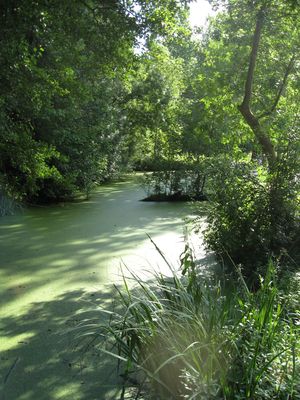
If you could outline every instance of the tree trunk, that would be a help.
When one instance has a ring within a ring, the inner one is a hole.
[[[256,64],[259,45],[262,33],[262,29],[264,24],[264,18],[265,10],[261,9],[257,15],[256,25],[252,43],[251,51],[248,69],[245,85],[244,98],[242,104],[238,106],[238,108],[247,123],[253,132],[261,147],[268,160],[269,165],[270,169],[276,160],[276,154],[272,143],[270,138],[261,125],[258,117],[254,115],[251,109],[252,90],[254,77],[254,73]]]

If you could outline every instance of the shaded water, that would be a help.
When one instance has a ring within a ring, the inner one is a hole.
[[[73,334],[68,332],[68,328],[76,326],[81,319],[80,312],[86,311],[90,317],[102,318],[96,306],[106,307],[112,297],[112,284],[120,281],[119,267],[121,261],[136,271],[151,268],[160,262],[158,256],[146,235],[150,235],[170,259],[175,263],[183,247],[183,219],[189,212],[189,206],[178,203],[147,203],[138,201],[145,195],[133,179],[101,187],[90,201],[25,210],[21,215],[0,218],[0,400],[55,400],[59,399],[86,400],[117,399],[119,387],[115,368],[107,358],[95,352],[82,353]]]

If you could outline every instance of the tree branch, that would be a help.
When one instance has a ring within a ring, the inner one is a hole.
[[[255,68],[260,40],[261,36],[262,29],[264,22],[264,11],[263,9],[258,12],[255,30],[253,38],[248,70],[245,85],[245,89],[243,102],[240,106],[241,109],[250,109],[250,105],[252,93],[253,81]]]
[[[272,114],[275,110],[286,86],[287,82],[287,80],[294,66],[296,56],[294,52],[293,54],[286,69],[284,76],[278,91],[277,95],[273,104],[270,110],[264,112],[257,117],[259,119],[263,118]]]

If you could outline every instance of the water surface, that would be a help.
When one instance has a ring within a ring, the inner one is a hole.
[[[117,399],[120,382],[116,378],[117,374],[114,365],[103,355],[90,351],[83,353],[73,333],[68,331],[82,320],[82,311],[86,311],[89,317],[98,318],[100,323],[102,316],[97,307],[109,307],[113,295],[112,284],[120,282],[120,267],[121,261],[135,271],[151,270],[162,262],[146,234],[150,235],[172,262],[176,263],[183,248],[183,220],[190,212],[189,206],[182,203],[151,203],[138,201],[145,195],[136,182],[131,178],[125,181],[103,186],[95,193],[89,201],[33,208],[18,215],[0,218],[0,400],[55,400],[59,399],[86,400]]]

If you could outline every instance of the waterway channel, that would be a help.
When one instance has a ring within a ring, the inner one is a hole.
[[[183,203],[152,203],[139,201],[145,194],[133,177],[125,180],[100,187],[88,201],[27,209],[17,215],[0,218],[0,400],[90,400],[117,399],[121,382],[118,378],[115,366],[107,356],[91,351],[84,353],[71,329],[84,318],[102,318],[99,308],[109,307],[113,296],[113,284],[120,283],[120,268],[121,262],[136,272],[149,271],[163,264],[153,245],[148,238],[148,233],[174,265],[177,261],[184,245],[183,236],[183,221],[191,212],[191,206]]]

